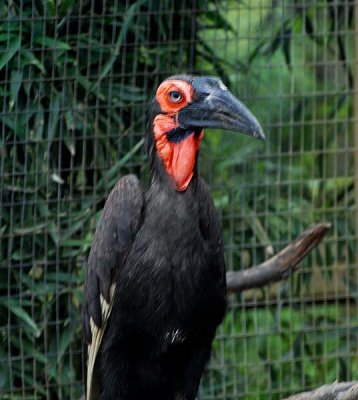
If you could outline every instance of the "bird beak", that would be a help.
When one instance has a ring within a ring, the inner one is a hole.
[[[260,124],[256,118],[246,106],[233,95],[229,91],[220,81],[213,78],[200,77],[193,80],[194,100],[179,112],[178,117],[179,126],[186,128],[190,127],[222,129],[236,131],[249,135],[261,140],[266,140],[266,137]]]

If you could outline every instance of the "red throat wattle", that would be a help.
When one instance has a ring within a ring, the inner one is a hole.
[[[200,142],[204,135],[202,130],[199,136],[193,133],[178,143],[170,142],[165,134],[177,126],[173,118],[167,115],[159,114],[154,121],[154,134],[157,152],[161,159],[165,167],[167,172],[173,179],[177,190],[182,191],[186,190],[193,176],[197,153],[199,149]]]

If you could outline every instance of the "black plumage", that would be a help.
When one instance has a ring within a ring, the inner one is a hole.
[[[84,295],[83,328],[88,348],[87,399],[118,400],[140,399],[187,400],[195,399],[203,370],[210,356],[211,343],[225,312],[226,299],[225,269],[219,219],[207,187],[198,174],[196,162],[201,129],[212,124],[205,98],[231,95],[217,78],[200,78],[179,76],[170,78],[162,84],[153,103],[147,146],[152,178],[148,191],[144,194],[136,177],[131,174],[120,179],[108,198],[94,237],[89,259]],[[262,131],[256,120],[241,103],[230,104],[222,110],[224,129],[231,123],[234,130],[232,107],[236,113],[240,111],[241,124],[251,125],[251,133],[263,136]],[[182,104],[171,103],[168,94],[173,86],[182,94]],[[180,111],[186,109],[186,116],[181,119]],[[174,141],[169,140],[175,130]],[[192,172],[187,166],[192,162]],[[172,152],[168,162],[168,150]],[[202,119],[204,109],[206,120]],[[195,111],[187,111],[188,106]],[[191,142],[196,149],[191,150]]]

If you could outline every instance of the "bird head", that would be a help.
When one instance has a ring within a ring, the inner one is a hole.
[[[240,132],[265,141],[265,136],[259,122],[243,103],[236,98],[217,77],[202,77],[178,75],[166,79],[159,86],[152,104],[152,129],[154,141],[150,140],[154,144],[153,148],[164,166],[167,174],[171,176],[176,189],[181,192],[186,190],[193,176],[200,142],[204,135],[204,128],[222,129]]]

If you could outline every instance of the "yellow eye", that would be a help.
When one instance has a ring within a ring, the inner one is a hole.
[[[182,99],[182,94],[178,91],[173,90],[175,91],[170,91],[169,93],[170,99],[172,102],[177,103],[181,101]]]

